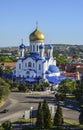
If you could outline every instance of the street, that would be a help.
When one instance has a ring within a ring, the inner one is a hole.
[[[0,108],[0,123],[5,122],[3,121],[9,120],[14,121],[22,118],[24,114],[24,113],[26,110],[30,110],[31,107],[33,107],[33,110],[36,110],[40,101],[43,101],[45,99],[47,100],[49,104],[54,105],[55,105],[55,109],[56,107],[56,102],[53,94],[52,94],[45,92],[37,92],[25,93],[11,92],[11,93],[7,101],[4,105],[4,106]],[[77,111],[73,109],[66,107],[62,107],[63,111],[63,117],[66,119],[74,121],[78,121],[79,115],[79,111]],[[1,113],[1,111],[5,110],[3,109],[7,109],[9,111],[5,113]]]

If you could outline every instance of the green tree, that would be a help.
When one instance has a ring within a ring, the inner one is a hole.
[[[10,86],[8,83],[6,83],[1,77],[0,80],[0,100],[5,99],[6,99],[10,92],[10,88],[9,90]]]
[[[43,118],[44,124],[44,128],[51,128],[52,127],[52,123],[51,116],[48,104],[46,100],[44,100],[43,103],[42,107],[43,113]]]
[[[0,125],[0,130],[4,130],[5,129],[1,126]]]
[[[36,126],[39,128],[43,128],[44,124],[43,118],[43,114],[41,102],[40,102],[38,107],[37,116]]]
[[[64,124],[63,123],[63,119],[62,108],[61,108],[59,103],[58,103],[56,112],[54,118],[54,125],[56,126]]]
[[[83,125],[83,104],[81,107],[79,118],[79,123]]]
[[[20,92],[26,92],[27,90],[27,86],[24,84],[19,84],[19,87],[18,88]]]
[[[39,86],[36,82],[34,85],[34,90],[37,91],[39,90]]]
[[[0,64],[0,77],[2,77],[3,73],[3,68]]]
[[[49,86],[49,83],[47,82],[41,81],[39,86],[40,88],[40,90],[45,90],[45,88]]]
[[[80,101],[80,105],[83,101],[83,78],[79,84],[77,84],[76,90],[74,92],[75,95],[77,100]]]
[[[8,66],[6,66],[4,70],[4,74],[8,74],[12,73],[12,68]]]
[[[62,64],[68,63],[67,57],[66,59],[64,56],[58,56],[57,55],[56,60],[57,65]]]
[[[71,94],[72,93],[76,90],[76,82],[71,80],[72,79],[66,79],[62,81],[58,88],[58,92],[62,94],[60,95],[63,95],[65,97],[67,93]]]
[[[2,123],[2,128],[3,126],[4,130],[12,130],[12,123],[9,121],[4,121],[6,122]]]

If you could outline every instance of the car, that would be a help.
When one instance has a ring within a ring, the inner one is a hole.
[[[5,109],[1,112],[4,113],[8,112],[8,109]]]

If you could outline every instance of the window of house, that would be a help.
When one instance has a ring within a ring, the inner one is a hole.
[[[19,69],[21,69],[21,64],[19,64]]]
[[[39,63],[39,70],[41,70],[41,65]]]
[[[31,67],[31,62],[28,62],[28,67]]]

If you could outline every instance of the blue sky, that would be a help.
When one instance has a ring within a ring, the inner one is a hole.
[[[83,0],[0,0],[0,47],[11,46],[19,46],[21,43],[21,39],[23,39],[23,41],[26,46],[29,45],[29,34],[35,30],[36,26],[36,21],[38,21],[38,27],[40,31],[44,33],[45,37],[45,44],[52,43],[59,44],[83,44]]]

